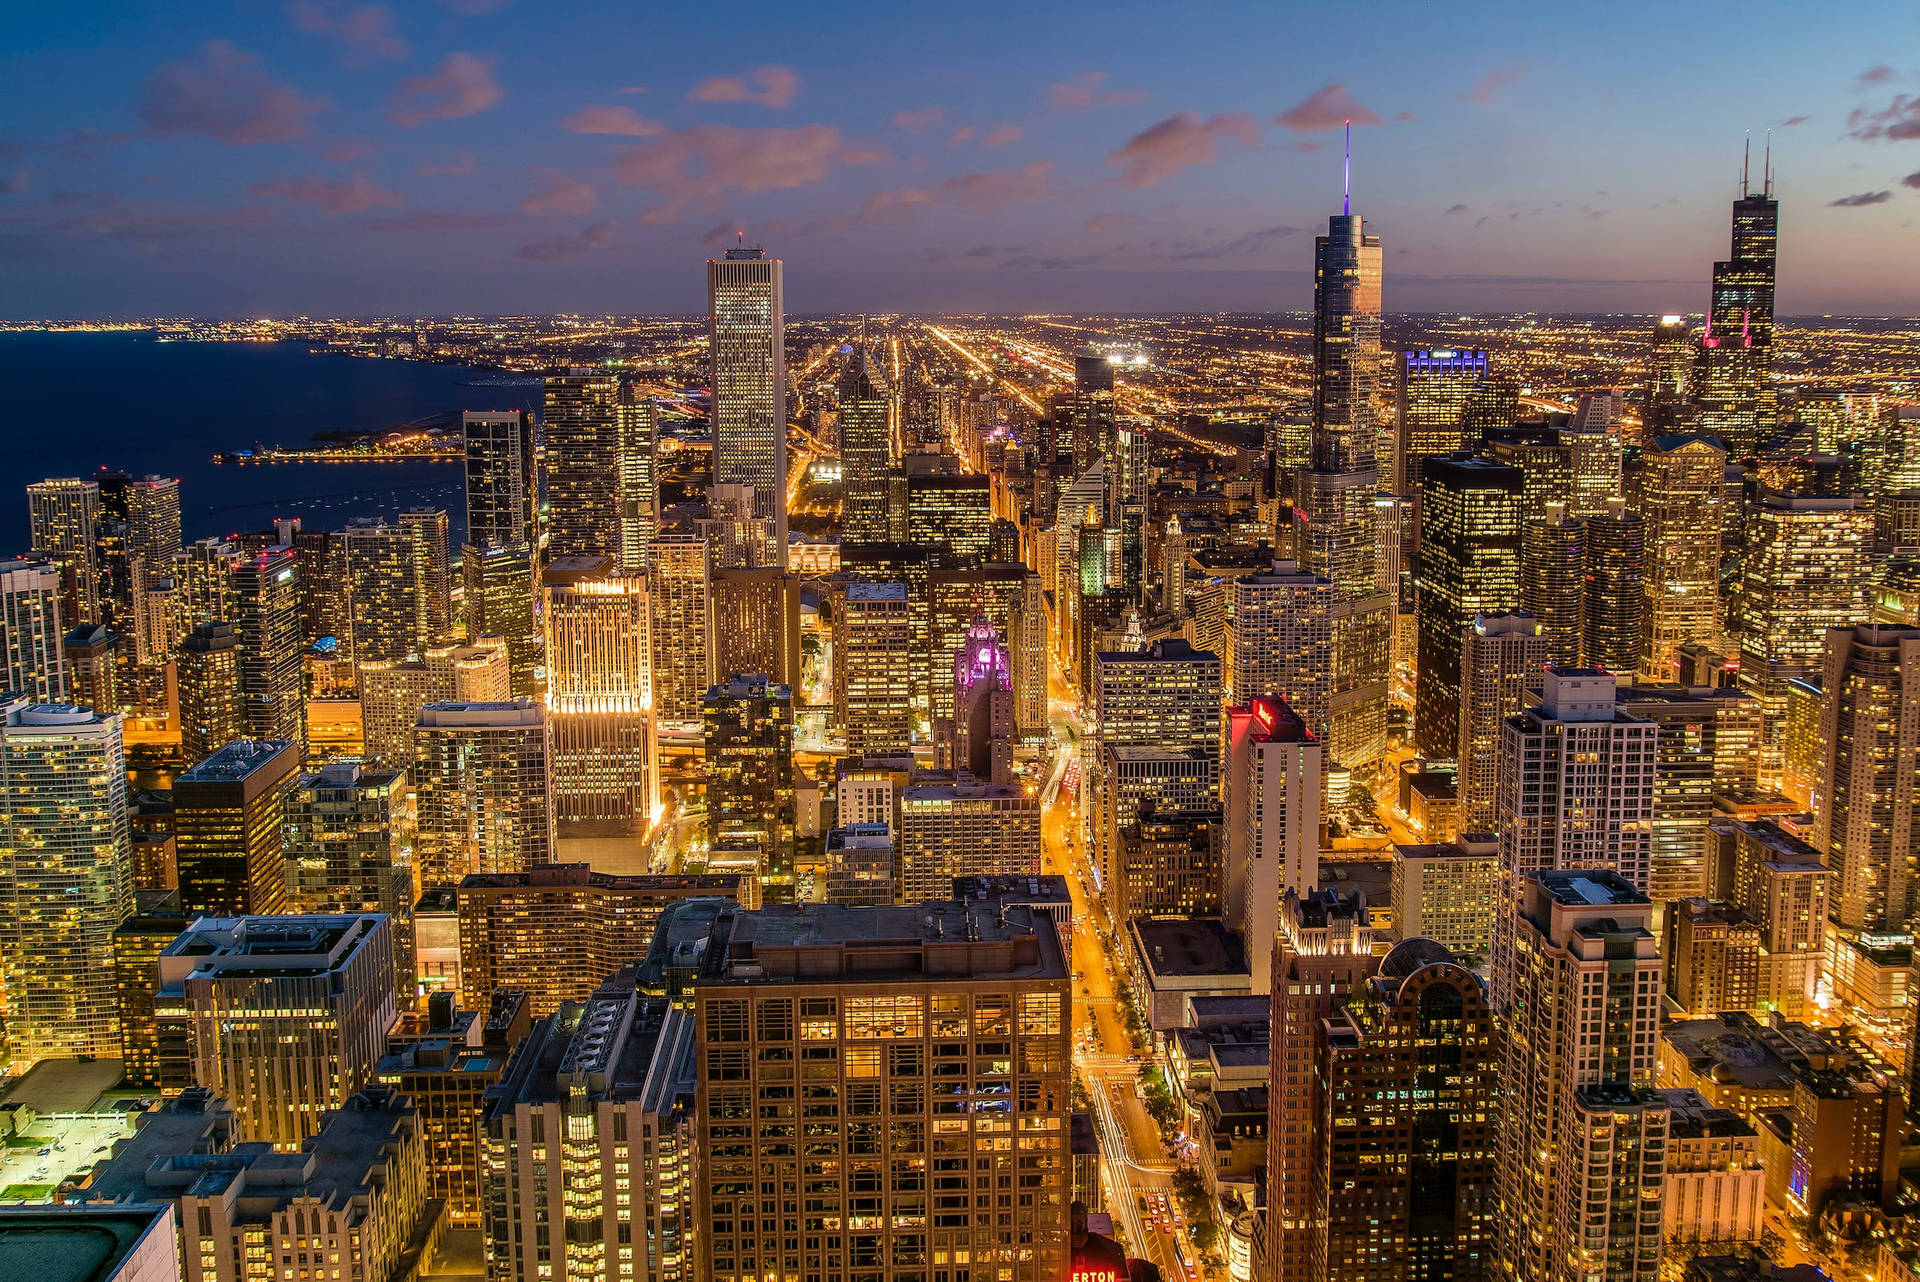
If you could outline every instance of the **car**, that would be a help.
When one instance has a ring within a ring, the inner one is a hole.
[[[51,1148],[42,1148],[38,1150],[36,1155],[40,1157],[46,1157],[50,1155],[52,1151]]]

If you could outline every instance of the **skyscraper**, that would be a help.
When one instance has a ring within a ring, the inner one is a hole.
[[[913,719],[910,691],[912,636],[907,584],[901,583],[848,583],[835,628],[836,713],[844,729],[847,752],[854,756],[906,750],[911,744]]]
[[[550,557],[615,555],[618,529],[619,447],[620,426],[618,416],[622,392],[619,376],[604,370],[579,368],[547,376],[542,424],[543,464],[547,522],[547,552]]]
[[[1542,518],[1526,521],[1522,533],[1520,606],[1537,621],[1546,644],[1547,661],[1571,666],[1579,664],[1585,616],[1585,522],[1568,516],[1565,504],[1549,503]]]
[[[841,385],[839,423],[843,502],[842,537],[845,542],[887,542],[891,529],[889,474],[894,464],[895,453],[892,420],[892,400],[873,365],[871,351],[863,345],[852,356]]]
[[[400,528],[411,533],[414,555],[419,559],[415,579],[421,634],[429,642],[448,636],[452,617],[448,518],[445,510],[421,507],[401,511],[398,520]]]
[[[480,548],[520,545],[532,541],[538,495],[532,417],[527,411],[488,412],[466,411],[462,416],[465,450],[466,542]]]
[[[544,575],[548,681],[546,704],[551,760],[551,804],[556,827],[609,826],[623,834],[645,834],[651,827],[658,792],[657,749],[652,718],[650,612],[646,575],[616,571],[610,557],[570,557],[551,560]]]
[[[1477,436],[1470,440],[1464,421],[1467,406],[1488,375],[1488,354],[1485,350],[1409,349],[1397,353],[1394,492],[1407,498],[1418,496],[1422,466],[1427,459],[1478,447]]]
[[[199,625],[180,645],[175,658],[176,682],[182,755],[191,763],[205,759],[227,743],[244,736],[247,730],[240,695],[240,659],[237,634],[232,624],[220,622]]]
[[[1652,434],[1641,454],[1633,480],[1633,504],[1645,524],[1645,599],[1639,669],[1655,680],[1668,680],[1676,673],[1678,648],[1689,642],[1713,643],[1720,635],[1719,594],[1723,486],[1726,458],[1724,447],[1705,437]]]
[[[302,752],[293,742],[238,739],[226,745],[175,779],[173,788],[175,836],[182,904],[187,914],[220,916],[281,913],[286,905],[284,842],[285,799],[296,779]]]
[[[1171,639],[1154,643],[1138,651],[1108,651],[1097,654],[1092,722],[1083,759],[1090,774],[1085,783],[1087,821],[1093,828],[1094,865],[1103,878],[1111,875],[1117,853],[1109,843],[1114,834],[1095,819],[1108,813],[1104,769],[1108,748],[1154,749],[1167,752],[1204,752],[1213,758],[1216,770],[1210,797],[1216,798],[1222,692],[1221,662],[1213,652],[1196,649],[1183,640]]]
[[[650,396],[643,396],[630,384],[623,384],[616,408],[615,567],[626,575],[644,574],[651,564],[653,545],[659,531],[659,483],[657,470],[658,406]]]
[[[1309,896],[1319,882],[1320,811],[1325,763],[1321,743],[1282,698],[1261,696],[1244,706],[1227,709],[1227,742],[1221,792],[1224,832],[1222,907],[1225,922],[1253,944],[1248,957],[1253,992],[1269,991],[1272,955],[1263,944],[1285,925],[1275,919],[1284,897]]]
[[[233,562],[230,573],[230,616],[236,634],[241,712],[249,738],[292,742],[304,748],[307,739],[302,657],[303,647],[298,559],[291,547],[273,546]]]
[[[382,518],[353,518],[339,535],[345,554],[348,631],[342,641],[346,653],[356,662],[393,662],[418,653],[442,637],[432,631],[432,557],[418,525],[390,525]]]
[[[1870,626],[1829,628],[1825,638],[1819,767],[1815,790],[1815,844],[1834,873],[1830,896],[1833,919],[1843,929],[1905,933],[1920,907],[1920,830],[1913,811],[1920,798],[1920,630]]]
[[[709,689],[702,708],[707,784],[707,828],[710,845],[717,848],[724,839],[749,843],[758,849],[762,894],[773,903],[791,897],[794,830],[793,703],[791,687],[754,674],[738,675]]]
[[[1627,511],[1623,501],[1615,499],[1607,512],[1585,519],[1586,544],[1584,554],[1586,584],[1582,641],[1582,664],[1628,675],[1638,670],[1644,605],[1645,524],[1637,514]]]
[[[0,562],[0,688],[42,703],[57,703],[65,700],[67,688],[60,645],[65,632],[61,610],[61,570],[53,562],[11,558]]]
[[[1740,196],[1733,204],[1730,259],[1714,263],[1710,304],[1700,341],[1696,378],[1697,427],[1700,433],[1725,440],[1731,458],[1746,459],[1770,437],[1777,419],[1777,395],[1771,381],[1778,204],[1771,196],[1770,158],[1763,160],[1763,183],[1759,194],[1752,191],[1748,166],[1743,162]]]
[[[1418,611],[1415,743],[1422,754],[1441,759],[1455,750],[1459,737],[1461,629],[1479,615],[1509,611],[1519,604],[1520,503],[1523,481],[1521,470],[1462,453],[1425,463],[1421,501],[1422,534],[1417,564]]]
[[[652,579],[652,689],[656,720],[682,726],[699,724],[705,692],[715,679],[711,667],[710,567],[707,540],[695,535],[665,535],[655,543]]]
[[[100,620],[100,572],[96,542],[96,526],[100,517],[100,488],[97,482],[75,478],[51,478],[27,486],[32,554],[58,565],[62,575],[62,614],[68,625]]]
[[[784,309],[781,259],[767,257],[761,248],[738,246],[707,262],[709,310],[709,351],[712,369],[713,483],[749,485],[754,488],[755,516],[772,521],[773,549],[756,563],[784,568],[786,561],[787,519],[787,396],[783,324]]]
[[[468,544],[463,551],[463,601],[469,638],[488,636],[500,638],[506,649],[512,695],[525,698],[533,694],[539,642],[536,632],[534,550],[530,542],[483,548]]]
[[[1643,398],[1641,439],[1647,441],[1686,428],[1692,414],[1691,402],[1697,349],[1688,319],[1682,315],[1669,314],[1658,318],[1653,332]]]
[[[503,638],[482,636],[472,646],[450,642],[429,648],[422,658],[391,664],[367,664],[360,669],[360,701],[366,761],[391,770],[409,771],[414,763],[415,734],[420,710],[428,704],[443,702],[480,703],[504,701],[513,698],[509,651]]]
[[[1081,348],[1075,352],[1075,377],[1070,411],[1072,428],[1071,447],[1074,475],[1084,474],[1097,461],[1107,462],[1109,468],[1116,426],[1113,365],[1104,353],[1092,348]]]
[[[527,700],[502,702],[445,702],[426,705],[420,712],[416,727],[413,779],[417,794],[416,868],[420,885],[429,888],[451,885],[473,872],[516,872],[551,861],[553,848],[550,754],[544,710]]]
[[[287,795],[285,839],[290,898],[294,911],[310,913],[379,913],[388,916],[399,988],[411,996],[414,982],[412,911],[418,895],[407,845],[412,829],[412,813],[404,774],[393,771],[363,771],[356,762],[332,762],[316,772],[299,774]]]
[[[914,545],[943,549],[955,566],[966,567],[985,560],[993,521],[991,479],[984,475],[945,476],[939,475],[910,475],[907,479],[907,540]]]
[[[1234,706],[1247,706],[1258,695],[1279,695],[1322,739],[1328,733],[1334,654],[1334,618],[1346,607],[1335,586],[1324,577],[1299,571],[1293,562],[1278,561],[1265,573],[1249,574],[1233,580],[1228,624],[1230,664],[1229,699]]]
[[[1457,752],[1458,774],[1459,832],[1484,833],[1494,830],[1497,796],[1497,770],[1503,722],[1520,712],[1528,684],[1548,661],[1548,642],[1538,621],[1527,612],[1481,614],[1462,629],[1461,690]]]
[[[0,914],[0,982],[4,987],[9,1058],[16,1072],[46,1057],[118,1056],[120,1036],[113,958],[113,932],[134,908],[130,828],[120,718],[63,705],[38,704],[17,697],[0,709]]]
[[[800,578],[778,568],[715,569],[709,580],[712,653],[711,664],[714,673],[761,673],[777,684],[790,685],[800,680]]]

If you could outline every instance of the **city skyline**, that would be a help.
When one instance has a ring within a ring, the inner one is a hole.
[[[1700,306],[1749,133],[1757,159],[1769,128],[1792,249],[1780,264],[1781,315],[1912,313],[1912,208],[1920,182],[1913,70],[1884,62],[1879,41],[1839,38],[1813,13],[1775,13],[1766,24],[1717,21],[1718,4],[1656,15],[1664,37],[1651,45],[1630,12],[1599,28],[1510,6],[1441,15],[1402,6],[1363,32],[1312,21],[1308,10],[1216,7],[1152,36],[1127,8],[1006,13],[932,39],[924,24],[876,10],[821,23],[749,5],[737,14],[770,53],[735,57],[702,40],[703,18],[668,15],[632,30],[616,12],[578,17],[607,38],[580,43],[517,4],[387,7],[310,0],[280,9],[203,9],[194,23],[114,13],[83,43],[75,11],[30,16],[0,65],[19,88],[13,126],[0,137],[0,252],[12,260],[14,316],[539,313],[697,314],[701,299],[681,263],[717,253],[743,231],[792,264],[791,312],[1304,310],[1311,293],[1302,247],[1338,189],[1340,124],[1355,122],[1354,202],[1387,245],[1387,311],[1688,311]],[[644,77],[632,73],[627,35],[652,47],[701,50]],[[1892,38],[1913,17],[1887,5],[1880,25]]]

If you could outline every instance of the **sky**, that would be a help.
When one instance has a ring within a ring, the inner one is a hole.
[[[1389,311],[1701,311],[1750,133],[1755,177],[1769,128],[1781,213],[1779,310],[1785,314],[1920,314],[1920,9],[1903,0],[1610,3],[1088,3],[1081,1],[689,5],[612,0],[190,0],[13,5],[0,60],[0,318],[704,312],[702,261],[743,233],[786,261],[788,312],[1293,311],[1310,306],[1312,236],[1340,206],[1342,122],[1353,120],[1353,206],[1385,243]]]

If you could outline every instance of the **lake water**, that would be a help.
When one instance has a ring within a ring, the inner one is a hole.
[[[0,384],[9,387],[0,478],[0,553],[24,550],[29,541],[25,485],[47,477],[94,475],[103,469],[181,477],[183,533],[186,540],[268,527],[276,517],[300,516],[307,528],[340,529],[350,516],[391,514],[423,503],[448,510],[455,546],[464,533],[463,478],[458,465],[425,462],[240,466],[211,463],[217,452],[275,445],[304,446],[317,431],[386,429],[449,410],[537,408],[539,388],[462,386],[499,373],[417,362],[311,354],[306,343],[162,343],[145,334],[0,334]]]

